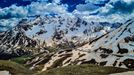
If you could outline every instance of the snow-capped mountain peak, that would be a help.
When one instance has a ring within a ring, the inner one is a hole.
[[[94,22],[92,21],[88,22],[81,19],[77,17],[66,16],[62,15],[50,16],[52,15],[41,16],[37,15],[36,17],[31,17],[24,19],[21,20],[16,26],[9,30],[1,33],[1,39],[0,43],[2,51],[3,51],[7,53],[12,54],[12,52],[18,55],[20,55],[19,53],[20,51],[17,52],[16,49],[19,50],[21,50],[23,53],[20,54],[28,54],[24,52],[28,51],[28,52],[35,51],[31,49],[37,49],[43,48],[47,46],[51,46],[56,45],[57,47],[61,47],[65,45],[72,48],[73,47],[79,47],[79,46],[89,42],[111,31],[117,27],[121,25],[121,23],[116,23],[100,22]],[[22,47],[24,47],[29,48],[28,49],[25,50],[22,49]],[[38,52],[38,50],[37,50],[34,52]],[[28,50],[29,49],[30,46],[30,49],[31,50]],[[31,47],[34,47],[32,48]],[[40,53],[40,50],[39,51]]]
[[[87,44],[86,44],[81,47],[74,49],[62,50],[55,53],[51,55],[52,54],[48,54],[50,60],[46,60],[46,62],[44,64],[44,69],[43,67],[42,71],[47,70],[53,68],[62,67],[70,65],[90,64],[92,64],[104,66],[110,66],[126,68],[134,68],[134,53],[133,55],[134,51],[134,21],[133,19],[129,19],[131,20],[126,21],[122,26],[118,28],[113,31],[95,39]],[[35,62],[32,62],[32,64],[37,64],[31,67],[32,68],[36,67],[36,65],[38,65],[35,59],[32,60]],[[39,56],[37,56],[37,57],[39,61],[41,57]],[[46,59],[45,57],[44,61]],[[46,55],[45,53],[44,55]]]

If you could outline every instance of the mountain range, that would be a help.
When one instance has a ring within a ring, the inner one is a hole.
[[[52,47],[60,49],[71,48],[75,48],[83,45],[86,43],[88,43],[101,36],[121,26],[123,24],[121,23],[113,23],[103,22],[85,21],[80,18],[76,17],[66,16],[62,15],[58,15],[54,16],[48,15],[42,17],[38,15],[34,17],[32,16],[28,18],[22,19],[17,25],[10,29],[4,32],[1,32],[0,35],[0,53],[1,59],[8,59],[14,57],[26,55],[30,55],[37,54],[47,49],[45,48]]]
[[[62,67],[70,65],[90,64],[92,64],[104,66],[110,66],[124,68],[134,68],[134,57],[133,59],[134,53],[133,55],[134,51],[134,20],[132,19],[130,19],[125,22],[118,28],[101,36],[97,38],[96,38],[90,42],[87,43],[82,46],[75,48],[63,50],[59,50],[58,52],[50,53],[49,54],[47,53],[46,52],[36,56],[36,57],[31,60],[28,61],[27,64],[31,64],[34,65],[30,68],[32,69],[36,67],[41,64],[44,64],[44,68],[41,70],[43,71],[54,68]]]

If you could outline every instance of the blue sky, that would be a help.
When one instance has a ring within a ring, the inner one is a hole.
[[[85,20],[87,21],[91,20],[98,21],[118,22],[121,22],[129,18],[134,16],[134,0],[0,0],[0,27],[6,26],[10,27],[14,26],[17,22],[23,18],[25,18],[29,16],[39,15],[43,15],[41,16],[48,14],[53,15],[57,15],[66,14],[75,16],[80,17]]]
[[[71,12],[76,9],[76,6],[80,4],[85,4],[89,2],[85,0],[0,0],[0,6],[1,8],[8,7],[14,4],[16,4],[18,6],[24,6],[29,5],[33,2],[42,2],[55,3],[53,2],[57,3],[62,4],[67,4],[68,6],[68,11]],[[94,2],[94,5],[99,6],[103,6],[108,2],[111,0],[100,0],[101,1],[97,0],[99,1],[97,2],[98,1]],[[102,3],[100,2],[102,1]]]

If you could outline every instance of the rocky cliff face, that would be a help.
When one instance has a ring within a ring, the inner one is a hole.
[[[104,66],[110,66],[126,68],[134,68],[134,57],[133,59],[134,53],[133,55],[134,49],[134,19],[129,19],[131,20],[126,21],[122,26],[117,29],[116,29],[113,31],[95,39],[91,42],[87,44],[86,44],[81,47],[74,49],[62,50],[58,52],[51,54],[43,54],[49,56],[49,59],[46,60],[46,58],[42,60],[42,63],[44,63],[44,68],[43,67],[42,71],[47,70],[53,68],[62,67],[70,65],[90,64],[92,64]],[[35,61],[31,64],[35,65],[32,68],[41,63],[41,61],[39,64],[37,61]],[[36,58],[40,59],[42,57],[38,56]],[[44,62],[43,60],[44,60],[46,61]],[[33,60],[35,60],[34,58]]]
[[[5,58],[15,56],[28,55],[30,54],[42,52],[43,48],[50,46],[64,47],[64,45],[69,47],[70,48],[78,47],[101,36],[118,27],[122,24],[120,23],[116,23],[98,22],[92,22],[94,21],[87,22],[79,18],[75,17],[67,16],[69,17],[63,16],[45,16],[43,17],[39,16],[35,16],[37,17],[32,17],[25,19],[24,19],[18,23],[15,27],[7,31],[0,33],[0,54],[1,58]],[[6,57],[3,56],[8,56]]]

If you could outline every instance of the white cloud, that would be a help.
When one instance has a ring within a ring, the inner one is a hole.
[[[89,3],[85,4],[80,4],[76,6],[76,10],[81,11],[93,11],[99,8],[99,7],[92,4],[92,3]]]
[[[17,17],[17,18],[24,17],[27,15],[28,11],[24,8],[20,6],[12,5],[12,6],[1,9],[0,10],[0,14],[1,12],[0,17],[0,18],[4,18]]]
[[[2,9],[1,7],[0,10],[0,14],[1,12],[0,17],[1,18],[7,18],[5,19],[12,18],[22,18],[27,16],[28,15],[43,15],[47,13],[49,13],[62,14],[67,13],[66,9],[67,11],[67,5],[59,5],[55,3],[51,3],[41,2],[33,2],[29,5],[25,6],[19,6],[13,5],[9,7],[7,7]],[[59,2],[56,0],[55,0],[55,1]]]
[[[66,11],[67,7],[66,5],[58,5],[54,3],[45,3],[33,2],[32,4],[26,7],[26,9],[30,10],[29,11],[28,15],[32,15],[30,14],[35,15],[37,14],[42,15],[46,13],[51,13],[62,14],[68,12]]]
[[[102,7],[98,10],[102,13],[106,13],[110,12],[110,9],[113,9],[113,6],[109,4],[106,4],[105,7]]]
[[[6,27],[11,26],[11,27],[15,25],[16,25],[16,24],[19,20],[28,16],[42,15],[43,17],[43,15],[52,13],[59,14],[68,14],[67,10],[66,12],[67,8],[67,5],[59,5],[55,3],[38,2],[33,2],[29,5],[25,6],[19,6],[13,5],[9,7],[3,8],[4,9],[0,8],[0,14],[1,12],[0,17],[0,24],[3,26],[8,26]]]
[[[102,21],[117,22],[123,22],[127,19],[131,17],[129,16],[134,16],[133,13],[134,15],[134,0],[86,0],[86,2],[85,0],[86,4],[82,4],[76,7],[78,8],[72,13],[74,14],[81,17],[86,20],[88,21],[91,20],[98,21]],[[96,4],[104,4],[106,5],[97,8],[92,8],[94,7],[93,5]],[[92,4],[88,6],[87,4],[89,3]],[[95,10],[91,10],[91,11],[87,9],[91,9],[90,8]],[[93,13],[96,15],[90,15],[88,14],[92,14]],[[86,10],[86,14],[85,12]],[[106,4],[105,3],[106,1]]]
[[[53,0],[54,3],[60,3],[61,0]]]
[[[109,1],[110,0],[85,0],[86,3],[90,3],[97,4],[103,4]]]
[[[29,5],[25,6],[19,6],[13,5],[9,7],[4,8],[0,8],[0,18],[4,20],[0,20],[0,24],[4,26],[8,26],[9,25],[13,26],[17,23],[19,19],[26,17],[29,15],[43,15],[53,13],[61,15],[65,15],[65,16],[69,15],[70,16],[74,16],[72,15],[78,16],[88,21],[94,20],[95,21],[100,21],[117,22],[122,22],[128,18],[126,17],[134,16],[133,13],[134,15],[134,0],[102,0],[85,0],[86,4],[79,4],[77,5],[75,10],[71,13],[70,13],[67,11],[68,5],[62,4],[58,4],[62,0],[52,0],[52,3],[45,3],[50,0],[37,0],[40,2],[33,2]],[[105,4],[105,6],[99,7],[93,4]],[[95,13],[98,12],[97,15],[88,15],[94,13]],[[121,4],[118,4],[119,3]]]

